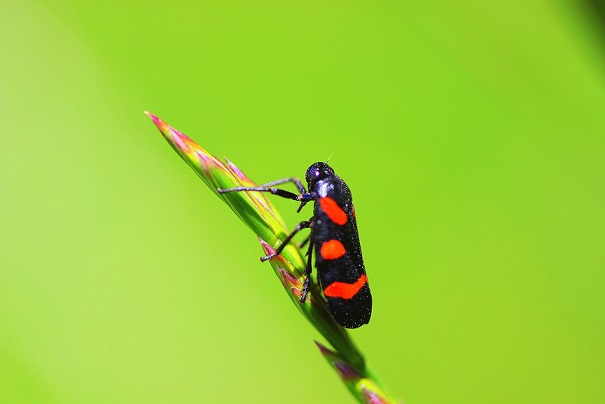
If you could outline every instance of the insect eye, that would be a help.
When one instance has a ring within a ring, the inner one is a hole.
[[[315,177],[319,177],[320,175],[320,171],[318,170],[316,170],[314,174]]]

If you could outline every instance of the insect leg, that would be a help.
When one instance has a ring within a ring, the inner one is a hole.
[[[300,304],[306,302],[307,295],[309,291],[309,286],[311,277],[312,267],[312,256],[314,244],[310,241],[307,253],[307,262],[305,268],[305,278],[301,292]],[[311,229],[311,234],[313,231]]]
[[[305,240],[298,245],[298,248],[302,248],[303,247],[308,243],[310,239],[310,234]]]
[[[306,189],[302,183],[298,178],[294,177],[288,177],[290,178],[286,178],[274,181],[261,185],[263,187],[272,187],[276,185],[285,184],[283,183],[293,182],[296,186],[299,192],[302,194],[306,193]]]
[[[301,195],[296,194],[292,192],[276,188],[270,187],[258,186],[260,187],[248,187],[242,186],[226,189],[216,189],[221,194],[232,192],[252,191],[261,192],[269,192],[272,194],[285,198],[295,200],[300,200]]]
[[[298,232],[303,229],[311,227],[311,221],[301,221],[294,229],[284,240],[275,250],[272,254],[260,258],[262,263],[263,262],[276,256],[280,254],[287,245]]]

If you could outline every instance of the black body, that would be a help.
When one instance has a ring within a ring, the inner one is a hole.
[[[286,198],[300,201],[299,212],[309,201],[314,201],[314,214],[310,220],[299,223],[293,231],[271,255],[261,258],[263,261],[280,254],[283,249],[301,229],[311,228],[310,241],[307,254],[308,258],[305,270],[306,277],[301,295],[301,302],[305,301],[308,291],[313,250],[315,250],[319,282],[327,302],[328,307],[335,320],[345,328],[357,328],[369,322],[372,309],[372,299],[363,261],[351,191],[347,185],[333,170],[327,163],[319,162],[308,167],[305,177],[308,185],[308,191],[297,178],[288,178],[268,183],[258,187],[239,187],[228,189],[218,189],[220,193],[247,191],[268,192]],[[295,183],[300,193],[298,194],[272,187],[287,182]]]
[[[314,244],[316,255],[316,265],[320,284],[323,290],[334,282],[355,283],[361,276],[366,274],[364,265],[351,192],[346,183],[325,163],[314,163],[307,171],[306,178],[310,193],[315,195],[314,214],[311,227],[311,238]],[[356,328],[369,322],[372,308],[372,298],[367,281],[360,290],[350,299],[331,297],[326,297],[329,309],[338,323],[347,328]],[[347,222],[343,225],[339,225],[333,222],[322,209],[317,199],[330,196],[347,215]],[[332,239],[336,239],[344,245],[346,253],[336,260],[324,260],[319,252],[323,243]]]

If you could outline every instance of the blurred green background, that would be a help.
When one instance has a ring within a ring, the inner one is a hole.
[[[0,9],[0,298],[0,402],[351,402],[351,397],[311,342],[319,336],[291,304],[269,266],[257,261],[262,252],[253,234],[213,195],[171,149],[142,111],[155,113],[218,156],[227,156],[259,183],[292,175],[302,176],[310,163],[327,158],[353,189],[364,255],[375,301],[372,323],[352,333],[381,379],[407,403],[569,402],[588,403],[605,401],[605,41],[600,2],[395,2],[253,2],[145,1],[68,2],[50,1],[1,2]],[[275,200],[290,226],[309,214],[295,215],[296,204]]]

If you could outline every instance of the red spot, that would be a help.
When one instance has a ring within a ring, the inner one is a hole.
[[[333,297],[346,299],[350,299],[357,294],[362,287],[367,283],[367,278],[365,274],[361,276],[355,283],[351,284],[343,282],[334,282],[324,289],[324,296],[329,297]]]
[[[337,240],[330,240],[323,243],[321,247],[320,253],[322,257],[327,260],[334,260],[339,258],[343,256],[346,252],[345,248],[341,242]]]
[[[331,220],[335,223],[339,225],[344,225],[347,221],[347,215],[342,209],[332,198],[329,197],[319,198],[319,201],[321,208]]]

